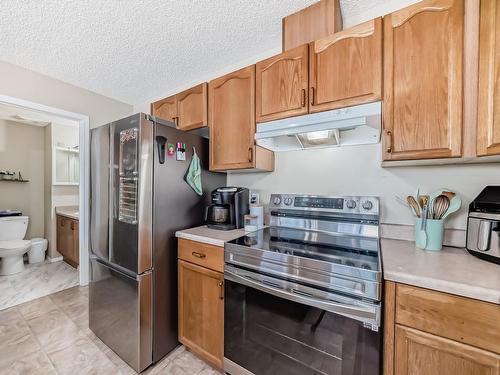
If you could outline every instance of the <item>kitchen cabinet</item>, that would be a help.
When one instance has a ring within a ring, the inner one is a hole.
[[[256,128],[255,119],[255,64],[221,77],[209,82],[209,94],[210,170],[217,171],[240,169],[249,169],[269,171],[274,170],[274,156],[272,152],[256,145],[254,138]]]
[[[496,354],[479,349],[472,346],[466,345],[406,327],[397,325],[396,332],[395,374],[444,375],[453,375],[457,374],[468,375],[498,375],[500,372],[500,356]]]
[[[224,299],[223,248],[183,239],[179,239],[178,266],[178,289],[179,341],[204,360],[217,367],[222,369],[224,334]]]
[[[151,114],[165,120],[175,122],[177,115],[177,99],[175,95],[162,99],[151,104]]]
[[[282,23],[282,38],[283,52],[311,42],[336,32],[342,30],[342,19],[340,6],[338,0],[322,0],[314,4],[297,12],[283,18]]]
[[[309,101],[310,101],[309,112],[317,112],[380,100],[382,84],[382,19],[378,18],[354,27],[347,29],[311,43],[310,48],[309,74],[310,78]]]
[[[71,219],[61,215],[56,215],[56,246],[57,250],[63,257],[64,261],[76,268],[79,264],[79,221],[77,220]]]
[[[500,306],[494,304],[392,282],[386,282],[385,288],[384,345],[384,375],[414,374],[425,375],[443,374],[484,375],[500,375],[500,330],[497,323],[500,319]]]
[[[426,0],[390,14],[384,17],[383,44],[384,76],[383,139],[383,160],[398,160],[461,157],[462,148],[463,67],[464,25],[464,0]]]
[[[260,62],[256,63],[256,121],[260,122],[268,121],[293,116],[308,114],[308,103],[307,99],[308,85],[308,45],[306,44]]]
[[[257,122],[262,122],[339,108],[381,100],[382,78],[382,19],[378,18],[349,29],[341,31],[307,45],[301,46],[256,64],[256,112]]]
[[[478,105],[477,148],[477,154],[480,156],[495,155],[500,155],[500,75],[498,74],[500,67],[500,0],[482,0],[480,7],[480,24],[479,47],[479,82]]]
[[[203,83],[177,94],[151,104],[151,114],[157,116],[166,120],[173,121],[178,129],[183,130],[191,130],[208,126],[208,83]]]

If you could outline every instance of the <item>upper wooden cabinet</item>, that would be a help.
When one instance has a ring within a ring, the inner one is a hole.
[[[274,156],[272,152],[255,145],[254,137],[255,133],[255,64],[216,79],[209,83],[210,162],[210,170],[252,169],[265,170],[272,170],[274,166]]]
[[[162,99],[151,104],[151,114],[153,115],[169,121],[175,122],[177,115],[177,102],[176,95],[175,95]]]
[[[311,43],[310,50],[310,66],[309,70],[310,82],[309,99],[310,103],[309,112],[316,112],[375,101],[381,99],[382,77],[382,18],[373,20],[348,29]]]
[[[383,154],[384,160],[393,160],[460,157],[462,150],[462,122],[463,88],[464,0],[426,0],[388,15],[384,19],[384,59]]]
[[[190,130],[207,126],[208,122],[208,83],[203,83],[190,89],[184,91],[176,95],[177,101],[177,128],[183,130]]]
[[[286,51],[321,38],[334,33],[342,29],[342,21],[341,12],[338,0],[322,0],[310,6],[286,17],[282,21],[282,39],[283,51]]]
[[[478,121],[477,132],[477,154],[481,156],[500,154],[500,76],[499,72],[500,68],[500,0],[481,0],[480,19],[479,65]]]
[[[263,122],[293,116],[305,114],[308,112],[308,103],[307,99],[308,85],[308,45],[303,45],[260,62],[256,64],[256,118],[257,122]]]
[[[208,83],[203,83],[194,87],[172,96],[153,103],[151,105],[151,114],[167,120],[175,122],[177,128],[181,130],[190,130],[207,126],[208,122],[208,97]]]

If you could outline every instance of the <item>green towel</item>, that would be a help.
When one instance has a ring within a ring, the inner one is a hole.
[[[195,146],[193,148],[193,153],[189,167],[186,174],[184,178],[187,184],[201,197],[203,193],[202,189],[201,176],[201,169],[200,160],[196,152]]]

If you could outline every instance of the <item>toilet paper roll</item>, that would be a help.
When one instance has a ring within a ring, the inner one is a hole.
[[[257,224],[258,228],[262,228],[264,225],[264,210],[263,206],[253,205],[250,208],[250,214],[256,216],[257,218]]]

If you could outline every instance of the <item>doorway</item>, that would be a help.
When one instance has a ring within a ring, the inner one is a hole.
[[[68,162],[67,176],[69,180],[64,186],[73,184],[79,186],[78,210],[79,220],[77,241],[79,246],[78,262],[79,284],[83,286],[88,284],[89,277],[88,254],[88,242],[89,220],[88,221],[89,210],[89,117],[85,115],[64,110],[8,96],[0,95],[0,105],[15,107],[23,111],[30,111],[38,114],[43,118],[48,118],[53,117],[69,121],[75,123],[78,128],[78,149],[71,150],[70,145],[54,144],[54,149],[59,149],[60,159],[65,160],[64,156],[67,156]],[[75,164],[74,154],[79,153],[79,158]],[[64,178],[61,174],[58,178]],[[55,155],[53,161],[56,162]]]

